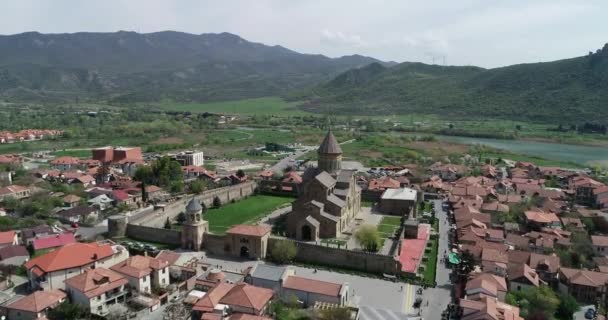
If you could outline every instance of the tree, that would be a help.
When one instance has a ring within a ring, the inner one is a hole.
[[[467,251],[462,252],[461,256],[460,257],[460,262],[458,266],[459,270],[458,269],[459,273],[460,276],[465,278],[474,270],[478,263],[477,259],[476,258],[472,253],[467,250]]]
[[[167,218],[164,225],[164,229],[171,229],[172,227],[171,221],[170,220],[168,216]]]
[[[176,220],[179,224],[183,224],[186,220],[186,216],[184,212],[181,212],[177,215]]]
[[[190,191],[193,193],[198,194],[202,193],[205,189],[205,185],[203,181],[197,179],[190,184]]]
[[[317,319],[322,320],[351,320],[352,318],[351,312],[348,308],[344,307],[337,307],[339,308],[334,308],[324,309],[319,311]]]
[[[278,264],[284,264],[292,261],[295,257],[297,253],[297,249],[295,245],[292,241],[276,241],[272,247],[270,254],[271,260]]]
[[[222,206],[222,202],[220,198],[217,196],[216,195],[213,199],[213,207],[218,208],[220,208]]]
[[[370,225],[362,225],[356,233],[355,237],[360,246],[365,250],[369,252],[376,252],[380,249],[381,243],[381,239],[376,226]]]
[[[241,179],[245,177],[246,174],[245,173],[242,169],[238,169],[240,170],[237,170],[236,175],[238,177]]]
[[[531,288],[520,291],[509,292],[506,299],[507,303],[513,305],[520,307],[522,317],[529,319],[552,319],[556,312],[560,303],[560,300],[554,291],[548,286],[543,285],[537,288]]]
[[[560,302],[557,311],[556,315],[558,319],[567,320],[572,318],[572,314],[580,310],[580,307],[575,299],[572,295],[566,293],[559,295]]]
[[[47,317],[51,320],[73,320],[85,318],[88,316],[88,312],[78,304],[74,304],[67,301],[64,301],[56,307],[48,312]]]

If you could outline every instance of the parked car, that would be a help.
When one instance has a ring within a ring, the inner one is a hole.
[[[593,319],[595,316],[595,310],[592,308],[588,308],[585,313],[584,315],[586,319]]]

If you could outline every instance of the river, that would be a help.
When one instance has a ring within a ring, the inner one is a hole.
[[[537,156],[547,159],[572,162],[583,164],[597,163],[608,164],[608,148],[596,146],[580,145],[518,140],[493,139],[455,136],[450,136],[436,135],[437,139],[462,144],[479,144],[516,153]]]

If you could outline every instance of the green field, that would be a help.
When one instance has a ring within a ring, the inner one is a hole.
[[[225,233],[227,229],[238,224],[252,223],[269,214],[274,210],[281,206],[293,201],[293,198],[262,195],[257,195],[234,203],[227,204],[217,209],[211,209],[204,215],[204,219],[209,221],[210,230],[214,233],[221,234]]]
[[[395,231],[399,226],[401,223],[401,219],[400,217],[392,216],[384,216],[380,222],[377,227],[379,232],[381,233],[384,238],[391,236],[392,236]]]
[[[264,115],[287,116],[310,114],[295,108],[295,104],[289,103],[278,97],[265,97],[263,98],[258,98],[230,101],[202,103],[178,103],[168,102],[159,106],[165,110],[201,113],[205,112],[214,113],[252,115]]]
[[[77,150],[62,150],[51,153],[56,157],[67,156],[82,158],[90,158],[92,155],[91,150],[86,149],[86,150],[79,149]]]
[[[438,252],[438,238],[431,238],[428,243],[431,244],[431,251],[427,254],[425,256],[427,259],[425,263],[424,262],[425,268],[423,274],[423,278],[426,284],[431,284],[435,282],[437,264]]]

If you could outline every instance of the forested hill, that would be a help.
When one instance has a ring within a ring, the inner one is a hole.
[[[454,117],[487,117],[564,123],[590,121],[608,122],[608,44],[602,49],[582,57],[543,63],[522,64],[492,69],[469,67],[429,65],[418,63],[403,63],[389,68],[375,63],[367,66],[350,70],[310,90],[292,93],[288,98],[307,102],[302,105],[303,109],[314,111],[330,110],[334,113],[369,114],[398,114],[419,113],[436,114]]]
[[[45,100],[104,99],[111,98],[120,101],[145,101],[166,98],[176,98],[181,100],[204,101],[275,95],[325,81],[348,69],[379,61],[372,58],[355,55],[332,59],[321,55],[301,54],[279,46],[269,46],[248,41],[236,35],[227,33],[198,35],[169,31],[145,34],[121,31],[114,33],[43,34],[32,32],[0,37],[0,99],[27,100]]]

